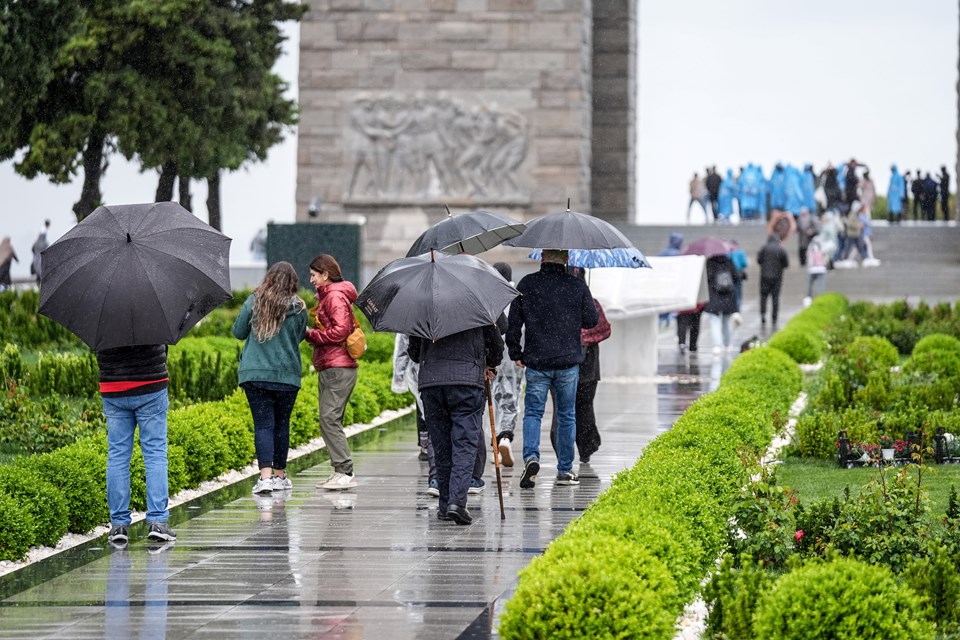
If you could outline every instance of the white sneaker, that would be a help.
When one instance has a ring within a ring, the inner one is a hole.
[[[514,459],[512,454],[511,441],[507,438],[501,438],[498,443],[499,455],[501,464],[506,467],[512,467],[514,464]]]
[[[253,494],[261,494],[270,493],[274,490],[274,485],[271,478],[266,479],[262,478],[258,478],[257,482],[253,489]]]
[[[344,490],[356,487],[357,483],[354,475],[350,474],[334,473],[328,481],[322,485],[322,488],[329,490]]]
[[[271,479],[273,486],[273,490],[277,491],[292,490],[293,486],[291,480],[286,476],[282,477],[274,476]]]

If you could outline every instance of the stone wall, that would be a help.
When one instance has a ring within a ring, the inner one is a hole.
[[[401,255],[425,228],[445,215],[445,205],[455,213],[484,207],[522,220],[566,208],[568,197],[573,210],[597,213],[616,221],[626,219],[632,188],[632,160],[616,156],[632,153],[632,125],[616,120],[632,120],[632,63],[617,58],[632,55],[636,30],[622,20],[637,11],[629,0],[593,3],[588,0],[307,0],[310,9],[301,23],[299,88],[301,111],[298,157],[297,219],[339,222],[364,216],[364,257],[372,266]],[[603,90],[603,99],[596,105],[592,87]],[[598,180],[603,193],[592,193],[592,180]],[[311,201],[317,202],[316,217],[308,213]],[[600,108],[601,119],[595,123],[594,108]]]

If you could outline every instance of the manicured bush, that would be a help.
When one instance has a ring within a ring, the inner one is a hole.
[[[242,348],[242,342],[230,337],[211,336],[202,338],[188,337],[171,347],[168,354],[167,365],[170,380],[169,393],[172,400],[212,401],[221,399],[235,390],[238,383],[239,354]]]
[[[549,638],[553,640],[575,639],[668,638],[672,636],[675,614],[664,606],[664,601],[675,598],[676,588],[664,564],[640,546],[614,537],[601,535],[593,538],[578,537],[574,540],[556,539],[543,557],[535,559],[521,574],[520,584],[501,617],[500,636],[507,640],[529,640]]]
[[[85,533],[108,520],[109,514],[106,502],[105,487],[106,455],[104,435],[102,439],[88,438],[49,453],[16,459],[14,466],[18,468],[34,468],[39,475],[62,492],[66,500],[69,516],[69,531],[76,533]]]
[[[35,541],[36,527],[33,514],[26,508],[13,496],[0,492],[0,560],[20,560],[25,556]]]
[[[767,346],[783,351],[797,363],[815,363],[820,361],[822,340],[819,331],[812,333],[806,326],[800,327],[788,326],[774,334],[768,342]]]
[[[187,455],[187,488],[194,488],[205,480],[215,478],[228,469],[227,463],[228,455],[228,442],[216,423],[210,423],[202,404],[171,411],[168,416],[168,442],[182,447]]]
[[[104,420],[98,406],[98,399],[68,400],[58,395],[50,395],[35,399],[30,397],[23,386],[13,385],[0,394],[0,451],[20,455],[51,451],[70,444],[103,428]]]
[[[15,468],[11,466],[0,466],[0,493],[15,498],[21,507],[33,517],[36,531],[36,544],[44,546],[54,546],[68,530],[68,514],[66,500],[62,492],[46,481],[34,470],[27,468]]]
[[[939,632],[950,637],[960,631],[960,579],[955,560],[951,558],[946,548],[941,546],[936,548],[928,557],[917,558],[908,565],[904,572],[906,583],[918,594],[924,598],[925,609],[928,619],[935,623]]]
[[[759,601],[755,622],[756,637],[766,640],[794,640],[798,638],[856,638],[862,640],[926,640],[934,637],[932,625],[924,618],[921,600],[913,590],[899,583],[886,567],[869,565],[858,560],[843,558],[824,563],[814,562],[780,577]]]
[[[774,580],[773,574],[754,564],[747,555],[742,558],[739,566],[735,566],[734,557],[730,554],[725,554],[720,566],[713,573],[710,580],[704,587],[703,598],[707,605],[709,612],[706,623],[706,637],[751,640],[757,637],[754,631],[754,616],[759,599],[767,591]]]
[[[960,354],[960,340],[952,335],[938,334],[929,334],[920,339],[916,344],[912,352],[913,356],[928,352],[949,351],[955,353]]]

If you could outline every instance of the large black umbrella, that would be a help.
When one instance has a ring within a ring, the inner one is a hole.
[[[566,249],[605,249],[630,248],[634,245],[615,227],[603,220],[586,214],[568,211],[541,216],[528,221],[526,230],[519,236],[503,243],[507,246],[535,248]]]
[[[162,202],[100,207],[42,252],[40,312],[66,327],[94,350],[142,344],[174,344],[206,314],[231,297],[229,273],[229,238],[197,218],[177,203]]]
[[[451,254],[465,253],[473,255],[489,250],[502,243],[521,234],[527,228],[524,224],[492,212],[481,210],[471,211],[456,215],[450,214],[448,208],[448,216],[425,231],[413,244],[408,252],[407,257],[425,254],[432,250],[436,250]]]
[[[421,256],[400,258],[386,265],[361,292],[356,303],[377,331],[391,331],[436,340],[469,329],[493,324],[505,308],[520,293],[484,261],[468,254],[450,255],[432,252]]]

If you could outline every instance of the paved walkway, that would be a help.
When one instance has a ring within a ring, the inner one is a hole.
[[[545,431],[543,469],[536,490],[518,490],[520,467],[503,470],[506,521],[500,521],[494,471],[490,464],[486,491],[469,502],[475,524],[465,528],[436,519],[437,500],[426,495],[426,463],[418,462],[415,427],[411,417],[354,451],[359,488],[345,493],[323,492],[313,486],[333,470],[316,453],[291,463],[292,492],[285,499],[252,497],[252,478],[176,508],[170,518],[180,537],[174,547],[157,552],[146,547],[144,525],[135,525],[128,549],[115,551],[101,538],[0,578],[0,638],[231,638],[466,639],[494,637],[499,612],[515,586],[517,573],[609,486],[612,476],[633,464],[647,442],[670,427],[694,399],[712,388],[735,354],[712,354],[706,316],[698,354],[679,355],[673,330],[660,336],[660,374],[655,380],[603,381],[595,402],[604,445],[588,464],[580,465],[580,487],[554,487],[555,461]],[[738,329],[741,340],[759,331],[756,320]],[[743,316],[757,319],[756,306],[746,302]],[[786,307],[784,321],[797,309]]]

